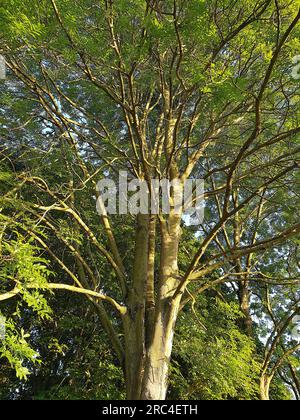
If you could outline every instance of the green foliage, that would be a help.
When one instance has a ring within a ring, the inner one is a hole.
[[[125,399],[123,372],[116,360],[104,333],[97,319],[91,310],[86,308],[82,299],[70,299],[63,295],[54,302],[56,310],[50,322],[46,325],[42,323],[35,324],[35,329],[39,330],[37,346],[43,362],[35,371],[35,375],[29,377],[23,392],[21,392],[20,398],[25,398],[29,396],[36,400],[104,400]],[[37,381],[40,386],[33,393],[32,388]]]
[[[5,322],[5,333],[0,342],[0,358],[6,359],[14,370],[19,379],[26,379],[30,373],[29,369],[26,365],[30,362],[36,364],[41,362],[36,351],[29,344],[30,333],[25,332],[23,328],[19,326],[25,308],[32,310],[40,320],[50,319],[52,311],[43,293],[47,288],[47,278],[51,274],[47,267],[48,261],[38,256],[39,250],[31,241],[25,242],[18,232],[12,232],[17,239],[8,241],[4,239],[6,235],[4,231],[2,237],[0,260],[0,292],[6,291],[8,285],[17,287],[20,291],[20,297],[14,311],[10,309],[0,314]]]
[[[223,400],[233,399],[242,400],[253,400],[258,399],[258,381],[260,369],[260,364],[255,358],[255,345],[251,339],[241,332],[237,326],[237,321],[241,316],[238,306],[233,303],[226,303],[214,298],[202,299],[197,302],[197,308],[195,313],[190,310],[181,316],[175,340],[171,385],[171,390],[178,399]]]
[[[0,359],[2,358],[7,359],[11,367],[15,370],[17,378],[21,379],[26,379],[30,373],[30,371],[26,365],[28,362],[32,362],[36,364],[41,362],[36,351],[32,348],[28,342],[28,338],[29,338],[31,334],[25,333],[23,329],[19,331],[13,319],[10,318],[5,321],[5,337],[2,339],[0,339]]]
[[[0,286],[2,286],[6,283],[14,282],[20,291],[23,301],[31,308],[42,318],[49,318],[51,311],[46,300],[39,290],[47,290],[47,278],[51,273],[47,267],[48,261],[43,258],[37,256],[38,248],[32,245],[31,241],[24,243],[24,239],[19,237],[18,239],[2,243],[2,257],[5,263],[0,266]]]

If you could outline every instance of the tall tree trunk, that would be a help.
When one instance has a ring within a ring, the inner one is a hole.
[[[172,215],[169,219],[168,223],[162,223],[161,228],[161,254],[159,295],[157,301],[152,337],[147,347],[146,352],[145,369],[142,388],[142,399],[149,400],[165,400],[167,392],[169,367],[173,343],[174,331],[176,321],[178,314],[181,295],[174,299],[174,293],[179,283],[178,274],[178,249],[180,237],[180,216]]]
[[[272,380],[272,378],[266,374],[264,374],[261,376],[260,387],[260,399],[263,400],[270,400],[269,391],[270,393],[270,387]]]
[[[137,232],[136,259],[136,269],[134,273],[134,283],[136,287],[131,291],[132,295],[129,299],[130,305],[130,310],[124,318],[125,344],[125,366],[127,389],[127,398],[131,400],[165,400],[167,392],[169,367],[173,343],[174,329],[179,310],[181,296],[173,298],[175,290],[179,283],[178,272],[178,250],[180,235],[180,216],[170,216],[168,222],[162,222],[161,231],[161,256],[158,294],[155,298],[155,312],[153,318],[146,316],[147,303],[149,299],[149,280],[153,282],[152,273],[149,272],[149,259],[148,251],[151,247],[151,219],[144,217],[139,217],[139,227]],[[152,324],[149,329],[149,321]],[[153,262],[150,262],[152,268]]]
[[[166,312],[159,313],[159,316],[156,320],[153,340],[148,350],[146,360],[145,373],[143,381],[141,398],[145,400],[163,400],[166,398],[168,383],[169,364],[172,350],[174,330],[173,328],[176,320],[176,315],[174,312],[172,320]]]
[[[149,226],[149,216],[143,215],[139,215],[137,219],[136,238],[135,247],[132,288],[129,292],[127,305],[128,311],[123,320],[125,344],[125,372],[127,392],[127,398],[130,400],[139,400],[141,396],[145,357],[145,300],[148,271]]]
[[[238,294],[239,294],[240,309],[244,317],[240,319],[240,324],[242,331],[244,331],[250,338],[253,334],[253,322],[250,310],[250,301],[249,282],[246,280],[239,284],[239,290]]]

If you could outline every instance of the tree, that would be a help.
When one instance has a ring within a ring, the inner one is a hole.
[[[1,7],[1,53],[5,55],[9,76],[2,86],[3,105],[0,110],[19,113],[4,116],[5,123],[1,130],[4,146],[12,149],[25,160],[27,166],[18,173],[24,218],[30,216],[56,240],[51,242],[32,226],[19,225],[70,279],[73,285],[57,282],[48,284],[48,289],[63,289],[83,294],[92,304],[123,367],[128,399],[165,399],[167,390],[169,368],[176,322],[181,311],[198,295],[219,284],[232,282],[237,284],[245,332],[251,334],[249,310],[249,284],[253,281],[264,283],[268,281],[260,269],[250,273],[253,256],[279,253],[283,246],[299,235],[300,227],[297,217],[299,198],[296,186],[299,179],[299,140],[298,81],[292,77],[293,56],[297,55],[300,13],[298,1],[206,1],[202,0],[132,1],[117,0],[97,1],[8,1],[5,9]],[[96,181],[108,174],[112,178],[117,177],[119,170],[127,170],[131,176],[150,183],[152,178],[180,179],[182,183],[190,177],[205,179],[207,209],[204,223],[197,229],[188,226],[174,208],[174,190],[170,195],[170,215],[102,216],[100,225],[94,201]],[[187,262],[182,260],[183,234],[190,230],[196,237]],[[58,254],[57,240],[67,253]],[[261,220],[262,206],[266,200],[268,207]],[[16,286],[10,294],[17,295],[21,290]],[[275,201],[277,213],[270,212]]]

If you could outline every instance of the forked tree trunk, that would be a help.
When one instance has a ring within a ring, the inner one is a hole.
[[[169,217],[169,224],[161,227],[161,248],[160,271],[158,290],[156,298],[155,313],[152,326],[147,325],[148,319],[145,315],[145,299],[146,291],[139,291],[135,288],[130,311],[124,319],[124,324],[126,343],[125,365],[127,388],[127,398],[133,400],[164,400],[167,395],[169,367],[173,343],[174,329],[179,310],[180,296],[174,298],[174,293],[179,283],[178,274],[178,250],[180,235],[180,216]],[[143,228],[143,233],[140,238],[136,256],[138,255],[136,279],[141,280],[147,274],[145,252],[148,235]],[[150,337],[146,337],[148,330],[152,331]],[[146,223],[144,218],[144,228]]]

